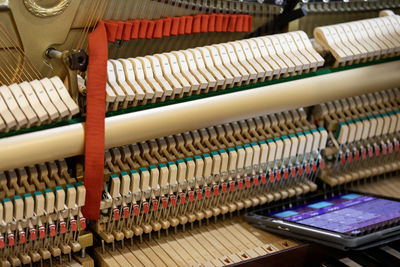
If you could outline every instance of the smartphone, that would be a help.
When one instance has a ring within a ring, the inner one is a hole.
[[[245,214],[245,219],[253,225],[264,230],[299,239],[312,241],[344,250],[346,250],[368,245],[385,240],[391,240],[400,239],[400,201],[396,199],[353,192],[348,192],[329,197],[320,197],[316,200],[311,201],[303,204],[284,209],[277,209],[272,211],[268,209],[263,209]]]

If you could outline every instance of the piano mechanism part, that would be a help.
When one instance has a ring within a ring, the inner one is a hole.
[[[316,187],[314,180],[319,168],[325,164],[320,156],[329,135],[324,128],[317,129],[307,121],[304,109],[294,111],[266,116],[186,133],[132,145],[106,151],[105,173],[110,173],[108,181],[104,185],[103,199],[101,203],[101,215],[94,228],[107,243],[138,235],[163,229],[167,231],[169,227],[176,227],[180,224],[185,228],[186,223],[190,223],[192,228],[195,221],[209,220],[213,216],[216,221],[219,215],[231,214],[236,211],[314,191]]]
[[[220,266],[260,261],[268,266],[278,254],[291,255],[291,251],[303,251],[309,244],[273,235],[254,228],[243,222],[241,214],[262,206],[299,204],[306,195],[348,188],[400,198],[399,190],[400,68],[400,0],[374,1],[162,0],[46,0],[0,1],[0,266],[40,265],[83,266]],[[379,249],[396,256],[397,242]],[[354,260],[353,254],[339,261],[345,264]],[[305,266],[316,261],[303,259]],[[87,207],[101,207],[88,212]]]
[[[304,32],[293,32],[284,34],[249,39],[227,43],[142,57],[125,59],[109,60],[107,64],[108,81],[107,86],[107,109],[112,110],[150,103],[161,102],[172,99],[205,93],[263,81],[314,71],[323,65],[324,60],[313,48],[311,43]]]
[[[12,170],[0,172],[1,188],[0,196],[2,200],[0,206],[2,223],[0,241],[2,266],[17,266],[36,263],[42,265],[44,261],[59,258],[60,265],[64,254],[72,261],[72,254],[85,249],[88,245],[86,240],[91,238],[91,234],[85,232],[86,226],[86,219],[82,216],[81,207],[85,204],[86,191],[85,186],[70,174],[71,169],[65,160],[54,161]]]
[[[398,170],[398,164],[394,153],[400,149],[397,136],[398,116],[397,104],[398,94],[398,88],[377,92],[373,94],[363,95],[352,98],[343,99],[318,105],[314,110],[315,119],[327,127],[331,129],[331,137],[332,143],[331,150],[324,151],[332,158],[327,166],[329,170],[321,174],[321,178],[330,185],[340,184],[389,172],[393,172]],[[391,160],[385,160],[386,156]]]
[[[0,88],[0,94],[2,98],[0,99],[1,107],[0,114],[4,122],[0,129],[5,132],[38,126],[64,120],[69,120],[75,115],[79,113],[79,109],[77,105],[71,97],[62,81],[57,77],[52,77],[39,80],[34,80],[29,82],[25,81],[19,84],[3,85]]]
[[[107,247],[103,252],[101,247],[95,248],[95,256],[100,266],[115,266],[116,262],[120,262],[128,263],[135,266],[177,266],[193,265],[216,266],[223,266],[232,264],[258,257],[262,255],[275,253],[279,251],[297,246],[298,244],[294,241],[283,239],[255,228],[246,223],[232,219],[227,220],[206,226],[202,226],[201,230],[197,229],[188,230],[187,232],[174,235],[164,236],[160,239],[156,239],[133,244],[128,243],[122,247],[117,247],[114,251]]]
[[[291,27],[304,31],[311,36],[316,27],[335,24],[357,20],[377,17],[380,11],[389,9],[396,13],[399,13],[399,1],[364,1],[363,3],[359,1],[344,1],[332,0],[328,1],[310,0],[301,0],[299,2],[301,7],[306,11],[307,15],[292,23]]]

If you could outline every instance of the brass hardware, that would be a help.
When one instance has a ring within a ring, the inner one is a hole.
[[[76,49],[69,51],[68,50],[61,52],[53,48],[46,49],[45,55],[50,58],[59,59],[61,60],[67,73],[68,81],[68,85],[69,91],[73,99],[77,104],[79,101],[79,92],[78,83],[77,79],[78,71],[86,71],[88,61],[87,60],[87,54],[81,49]]]
[[[47,5],[45,5],[42,3],[39,4],[38,2],[42,2],[44,1],[32,0],[24,0],[24,3],[29,12],[38,17],[47,17],[54,16],[60,14],[70,5],[71,1],[72,0],[60,0],[46,1]]]

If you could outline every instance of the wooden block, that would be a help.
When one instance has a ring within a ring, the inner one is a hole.
[[[95,267],[94,261],[87,253],[84,259],[83,257],[82,259],[81,255],[77,254],[74,254],[73,258],[83,267]]]

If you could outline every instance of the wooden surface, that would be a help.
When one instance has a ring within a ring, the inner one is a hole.
[[[131,246],[129,240],[123,249],[120,244],[116,244],[114,252],[111,247],[106,246],[106,251],[103,255],[101,246],[94,249],[96,263],[101,267],[112,266],[198,266],[220,266],[229,265],[256,258],[298,246],[296,242],[279,237],[255,228],[244,222],[238,219],[227,220],[207,225],[197,226],[184,232],[180,229],[177,234],[170,233],[167,237],[164,232],[159,240],[155,236],[149,242],[147,238],[142,244],[136,241]]]
[[[358,191],[368,193],[385,196],[396,198],[400,198],[400,175],[386,175],[384,176],[371,178],[359,183],[352,186],[352,189]]]

